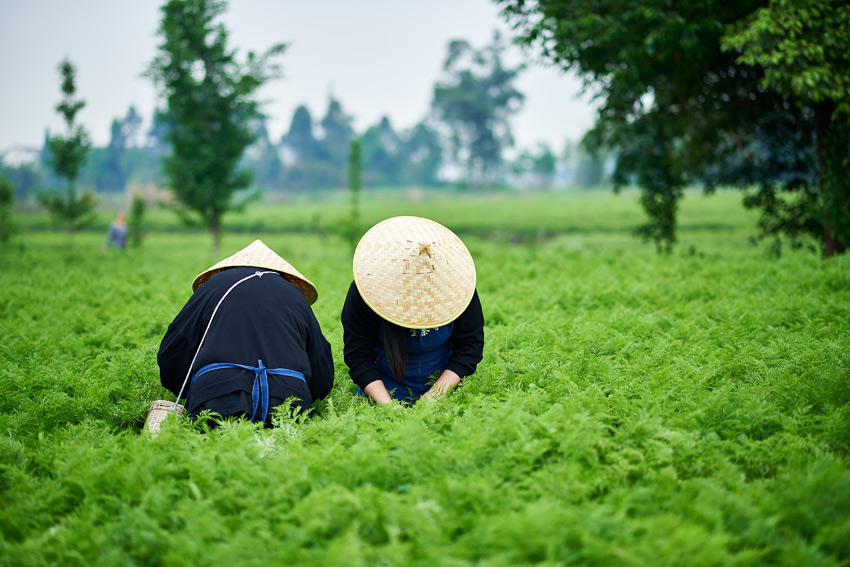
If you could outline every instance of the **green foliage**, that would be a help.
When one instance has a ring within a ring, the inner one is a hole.
[[[249,125],[258,112],[258,104],[254,98],[256,91],[265,83],[279,74],[279,68],[272,61],[286,49],[284,44],[275,45],[259,57],[250,52],[245,63],[238,63],[235,52],[227,48],[227,32],[223,25],[216,22],[225,9],[225,2],[213,0],[171,0],[162,7],[159,54],[150,65],[148,74],[155,82],[167,104],[165,116],[168,126],[167,135],[173,151],[164,164],[171,190],[190,215],[196,215],[212,231],[214,240],[213,255],[218,256],[221,220],[224,213],[242,206],[235,198],[236,193],[250,184],[250,172],[237,168],[245,150],[255,139]]]
[[[356,246],[361,233],[360,224],[360,196],[362,184],[362,158],[361,143],[359,139],[355,139],[350,142],[350,147],[348,159],[348,184],[350,195],[350,216],[348,220],[348,227],[347,236],[352,249]]]
[[[733,26],[722,41],[723,48],[738,53],[737,63],[764,69],[763,85],[805,108],[813,108],[818,143],[820,188],[815,195],[811,189],[795,200],[794,207],[810,219],[805,235],[822,239],[826,255],[844,252],[850,242],[850,192],[846,173],[850,156],[850,7],[847,3],[833,0],[808,0],[804,2],[791,2],[787,0],[771,0],[768,4]],[[791,230],[797,229],[787,215],[776,215],[765,209],[766,215],[776,228],[791,224]],[[777,200],[775,196],[769,195],[767,201]]]
[[[14,235],[18,232],[19,228],[13,217],[15,190],[12,184],[0,174],[0,248],[6,248]]]
[[[805,159],[815,148],[813,132],[820,128],[817,108],[802,111],[783,98],[783,91],[764,88],[782,80],[795,81],[808,93],[808,84],[825,92],[838,93],[845,81],[848,36],[844,3],[821,0],[802,2],[770,0],[680,2],[620,0],[613,2],[586,2],[582,0],[499,0],[504,15],[514,24],[521,42],[540,48],[545,58],[580,75],[600,102],[597,123],[584,139],[591,149],[614,148],[618,154],[613,179],[615,187],[635,181],[640,185],[649,220],[641,233],[655,240],[659,250],[670,250],[676,239],[676,204],[685,187],[699,182],[709,191],[722,184],[775,193],[752,204],[764,204],[767,218],[779,192],[805,190],[802,181],[817,174],[818,162]],[[776,218],[767,224],[779,228],[796,226]],[[823,210],[806,210],[806,217],[824,219]],[[743,55],[729,49],[739,43],[748,45]],[[797,142],[790,157],[786,140]],[[813,206],[805,197],[796,200],[798,205]],[[815,99],[806,94],[803,104],[810,107]],[[829,229],[824,244],[830,245]]]
[[[145,219],[146,205],[145,201],[139,193],[134,193],[133,196],[127,221],[128,236],[131,246],[137,247],[141,245],[145,230]]]
[[[508,68],[503,65],[502,58],[505,46],[497,32],[491,43],[481,49],[475,49],[467,41],[457,40],[450,42],[444,67],[447,77],[444,81],[436,83],[431,105],[437,117],[448,129],[454,160],[466,169],[466,184],[492,184],[501,177],[502,151],[514,144],[509,123],[510,116],[519,110],[525,96],[514,87],[515,80],[524,67]]]
[[[69,245],[73,247],[74,230],[90,224],[97,200],[92,192],[78,193],[76,186],[76,181],[90,145],[88,134],[83,126],[76,123],[76,115],[85,105],[84,101],[76,99],[75,70],[71,62],[67,58],[58,65],[62,81],[61,90],[64,98],[56,107],[57,112],[62,115],[66,126],[65,136],[48,136],[46,146],[49,151],[47,160],[56,175],[64,179],[66,183],[65,191],[42,192],[37,195],[38,202],[54,215],[56,219],[67,224],[69,231]]]
[[[742,20],[731,26],[729,32],[722,40],[722,48],[739,53],[737,61],[742,64],[764,68],[763,85],[784,95],[797,99],[804,99],[806,104],[832,102],[840,114],[850,119],[850,4],[834,0],[807,0],[803,2],[786,0],[770,0],[767,5],[759,8]]]
[[[97,174],[96,184],[98,191],[107,192],[119,192],[124,190],[129,178],[130,170],[126,154],[129,145],[136,136],[141,125],[142,119],[131,105],[127,114],[122,120],[114,119],[111,125],[111,137],[105,153],[104,160]]]
[[[847,256],[822,261],[794,250],[777,260],[746,244],[752,213],[741,209],[737,194],[721,193],[709,199],[686,193],[681,202],[680,240],[694,252],[659,256],[639,246],[622,227],[641,221],[634,194],[519,200],[484,199],[408,204],[363,201],[364,222],[392,212],[431,216],[453,228],[477,227],[482,235],[542,225],[578,228],[575,232],[524,244],[466,234],[464,240],[475,258],[486,322],[485,360],[461,388],[441,402],[399,411],[370,405],[356,396],[342,360],[341,308],[350,278],[351,251],[344,239],[281,233],[225,234],[223,248],[230,253],[259,236],[319,286],[320,298],[313,308],[334,353],[337,384],[316,419],[301,423],[281,418],[273,431],[234,421],[206,434],[170,421],[155,440],[140,432],[150,401],[171,397],[159,385],[155,352],[167,326],[191,293],[191,279],[210,264],[202,234],[152,233],[145,247],[106,257],[82,252],[100,247],[102,234],[84,233],[70,258],[55,234],[32,232],[27,252],[7,259],[0,273],[0,452],[0,565],[188,565],[212,563],[320,565],[805,565],[842,566],[850,560],[850,336],[850,267]],[[249,208],[248,219],[277,219],[278,227],[310,217],[310,205]]]

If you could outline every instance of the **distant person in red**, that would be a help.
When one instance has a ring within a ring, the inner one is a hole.
[[[120,249],[125,249],[126,247],[128,230],[126,224],[124,211],[119,210],[116,215],[115,219],[111,225],[109,230],[102,251],[107,252],[110,246]]]
[[[310,306],[316,301],[318,293],[314,285],[261,241],[257,239],[249,246],[201,273],[193,282],[194,293],[168,328],[157,355],[162,385],[179,398],[186,398],[185,409],[193,419],[204,409],[223,416],[244,416],[271,427],[271,411],[278,406],[286,405],[289,413],[297,407],[305,414],[311,414],[313,401],[327,396],[333,387],[334,371],[331,349]]]

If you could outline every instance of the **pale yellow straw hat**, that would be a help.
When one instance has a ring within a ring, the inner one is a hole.
[[[382,318],[405,328],[418,329],[439,327],[456,319],[468,306],[475,292],[476,274],[473,259],[462,241],[451,231],[437,222],[420,217],[403,216],[387,219],[375,225],[363,236],[355,250],[353,264],[355,284],[366,304]]]
[[[193,291],[214,275],[230,267],[257,267],[279,272],[289,281],[301,289],[310,305],[317,301],[318,293],[315,285],[306,278],[291,265],[268,247],[260,240],[255,240],[250,245],[229,257],[219,262],[197,276],[193,283]]]

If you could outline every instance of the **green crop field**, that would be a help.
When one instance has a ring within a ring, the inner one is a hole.
[[[192,278],[212,263],[210,235],[182,230],[168,211],[150,211],[150,230],[141,248],[101,254],[107,212],[96,231],[78,233],[72,252],[65,233],[41,230],[43,215],[23,217],[22,246],[0,254],[0,565],[291,565],[484,566],[555,565],[694,566],[850,566],[850,257],[823,259],[811,253],[790,250],[777,260],[750,243],[757,218],[740,206],[740,193],[688,197],[683,200],[679,246],[666,257],[629,234],[643,219],[634,195],[445,196],[416,201],[365,199],[362,215],[366,224],[397,214],[427,215],[459,232],[475,258],[486,323],[485,360],[460,389],[441,402],[401,410],[373,406],[356,396],[342,359],[340,312],[351,274],[351,249],[334,228],[347,213],[345,200],[256,205],[226,220],[222,258],[260,237],[316,284],[320,295],[314,309],[334,352],[337,385],[309,422],[281,420],[273,431],[234,421],[208,432],[170,421],[156,439],[140,431],[150,402],[171,396],[159,384],[156,354],[164,330],[190,295]]]

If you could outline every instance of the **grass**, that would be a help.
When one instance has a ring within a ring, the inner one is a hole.
[[[254,209],[230,222],[259,223],[266,231],[225,234],[222,255],[261,237],[317,285],[321,296],[313,308],[333,348],[337,384],[315,420],[264,431],[238,421],[206,434],[175,422],[154,440],[139,432],[151,400],[170,397],[158,382],[155,354],[166,327],[191,293],[191,279],[210,264],[208,234],[154,230],[139,249],[101,255],[102,233],[81,233],[71,253],[63,233],[29,232],[23,250],[3,252],[0,266],[0,565],[193,565],[207,563],[326,565],[850,565],[850,262],[793,251],[776,260],[748,244],[755,223],[735,195],[685,198],[679,252],[663,257],[628,234],[642,219],[632,195],[548,196],[365,203],[366,223],[394,213],[430,216],[461,232],[475,259],[487,325],[485,359],[461,389],[442,402],[400,412],[372,406],[357,398],[343,362],[339,314],[350,277],[351,250],[332,232],[284,231],[318,213],[325,223],[344,213],[343,205],[299,203]],[[544,238],[510,239],[536,227],[548,232]]]

